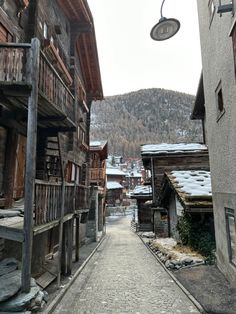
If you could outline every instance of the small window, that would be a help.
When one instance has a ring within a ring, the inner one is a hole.
[[[222,117],[225,112],[223,96],[222,86],[221,82],[220,82],[215,92],[216,94],[216,98],[217,114],[217,120],[218,122],[221,117]]]
[[[236,230],[235,219],[234,210],[232,209],[226,208],[225,210],[226,218],[226,222],[227,238],[228,244],[229,256],[230,262],[236,266]]]

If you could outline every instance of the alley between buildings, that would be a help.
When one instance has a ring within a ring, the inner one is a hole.
[[[107,233],[106,238],[91,259],[82,272],[77,278],[56,308],[53,313],[95,313],[99,314],[104,313],[110,314],[117,313],[133,313],[140,314],[157,313],[180,314],[199,313],[197,309],[184,293],[157,261],[144,245],[137,235],[130,230],[130,219],[127,217],[115,217],[110,219],[107,228]]]

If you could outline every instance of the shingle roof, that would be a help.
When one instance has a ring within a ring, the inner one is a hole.
[[[197,143],[187,143],[171,144],[163,143],[161,144],[146,144],[141,146],[141,154],[144,155],[148,155],[175,154],[187,152],[198,152],[207,151],[208,150],[206,145]]]
[[[117,182],[115,181],[108,181],[107,184],[107,188],[108,190],[115,189],[123,189],[123,186]]]

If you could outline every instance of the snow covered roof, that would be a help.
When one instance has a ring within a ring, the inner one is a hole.
[[[136,186],[134,190],[133,191],[133,195],[148,195],[152,194],[152,187],[149,185],[139,185],[141,186]]]
[[[107,141],[90,141],[90,148],[91,148],[95,149],[93,148],[103,149],[104,147],[107,143]]]
[[[212,201],[211,176],[209,171],[199,170],[181,170],[177,171],[173,171],[166,173],[163,183],[160,195],[159,201],[165,203],[165,199],[170,197],[168,191],[166,188],[166,184],[168,184],[170,188],[174,190],[176,194],[178,199],[182,205],[187,211],[196,212],[212,212],[213,208]]]
[[[108,190],[115,189],[123,189],[123,186],[117,182],[113,181],[108,181],[107,184],[107,188]]]
[[[175,183],[177,185],[178,189],[178,190],[191,196],[197,197],[198,196],[212,196],[211,180],[211,176],[209,171],[193,170],[188,170],[184,171],[172,171],[170,174],[171,181]]]
[[[206,151],[207,153],[207,146],[203,144],[195,143],[187,143],[171,144],[164,143],[160,144],[146,144],[141,146],[141,154],[144,155],[148,155],[175,154],[187,152],[199,152]]]
[[[142,178],[142,175],[140,173],[136,172],[130,172],[126,174],[126,177],[133,177],[138,178]]]
[[[114,175],[121,176],[126,176],[126,174],[124,172],[117,168],[107,168],[106,170],[106,174],[108,175],[112,175],[116,176]]]

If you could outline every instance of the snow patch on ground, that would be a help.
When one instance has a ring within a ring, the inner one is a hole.
[[[194,260],[204,259],[200,254],[189,249],[189,252],[184,252],[187,247],[184,247],[183,245],[183,251],[181,251],[181,247],[178,247],[178,249],[176,249],[177,242],[175,239],[171,238],[157,238],[152,241],[152,244],[157,247],[162,253],[163,251],[169,255],[170,259],[174,259],[182,261],[183,260],[187,258],[191,258]]]

